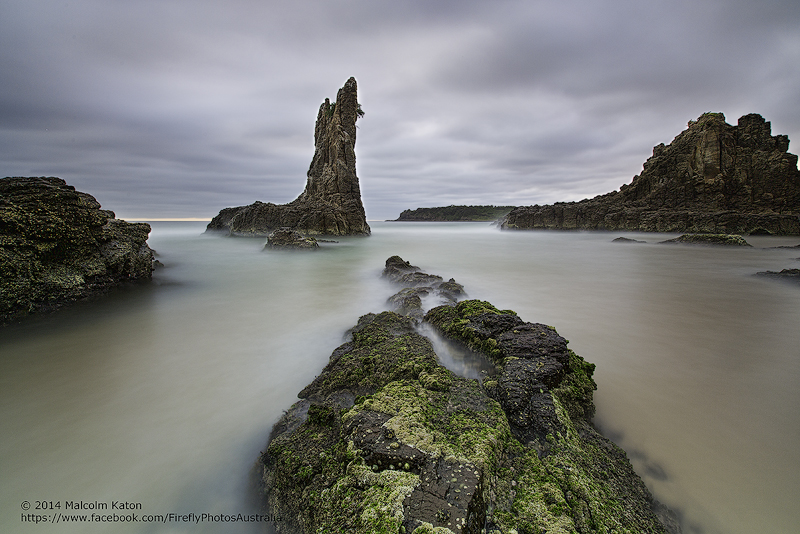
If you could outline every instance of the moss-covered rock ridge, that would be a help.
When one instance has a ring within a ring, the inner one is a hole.
[[[274,524],[280,533],[572,533],[659,533],[668,532],[654,510],[656,503],[622,450],[593,428],[594,366],[567,348],[568,342],[550,326],[526,322],[509,310],[501,310],[486,301],[443,298],[446,304],[434,307],[421,318],[416,307],[404,315],[405,308],[362,316],[320,374],[299,395],[299,399],[276,424],[267,447],[255,465],[260,494],[268,512],[281,519]],[[427,322],[449,338],[479,351],[494,362],[497,372],[480,381],[457,376],[439,363],[430,341],[416,330],[420,320]],[[434,284],[423,287],[423,273],[397,256],[387,259],[386,277],[406,288],[422,287],[450,293],[456,281],[428,278]]]

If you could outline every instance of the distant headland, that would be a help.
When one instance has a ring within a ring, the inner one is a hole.
[[[514,209],[516,206],[472,205],[452,205],[444,207],[437,207],[410,209],[404,210],[395,221],[434,221],[438,222],[451,221],[494,221],[502,218]]]
[[[207,231],[217,231],[236,236],[265,236],[280,228],[288,228],[309,235],[370,235],[371,230],[366,220],[355,164],[356,120],[364,114],[357,99],[357,82],[352,76],[338,92],[336,101],[332,103],[326,98],[320,107],[315,127],[315,152],[308,172],[305,190],[298,198],[287,204],[280,205],[258,201],[250,205],[223,209],[207,226]]]
[[[797,167],[798,157],[788,152],[789,140],[785,135],[771,135],[771,125],[756,113],[740,117],[737,127],[727,124],[723,113],[704,113],[668,145],[660,144],[653,149],[653,155],[644,164],[642,173],[618,191],[577,202],[567,202],[516,208],[507,215],[500,226],[505,229],[571,229],[742,234],[800,235],[800,172]]]

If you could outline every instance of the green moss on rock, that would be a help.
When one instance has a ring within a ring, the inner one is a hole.
[[[432,309],[425,318],[448,335],[494,357],[499,373],[483,383],[455,376],[437,362],[429,341],[415,332],[412,319],[390,312],[365,315],[351,332],[352,339],[335,350],[323,372],[300,394],[301,398],[276,425],[268,447],[257,465],[266,508],[286,520],[275,524],[279,532],[429,533],[536,532],[561,533],[666,532],[652,510],[653,500],[621,449],[599,434],[591,424],[594,366],[566,348],[566,341],[550,326],[522,322],[514,313],[478,300]]]
[[[146,244],[150,228],[146,223],[129,223],[115,219],[113,212],[100,209],[99,203],[91,196],[77,191],[59,178],[0,178],[0,324],[14,321],[34,312],[53,310],[71,302],[100,294],[122,283],[150,279],[154,263],[153,252]]]

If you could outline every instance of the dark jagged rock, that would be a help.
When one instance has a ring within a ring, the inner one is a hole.
[[[456,376],[438,363],[430,341],[417,333],[415,320],[392,312],[364,315],[350,333],[350,339],[335,350],[323,371],[299,394],[300,398],[275,425],[267,448],[254,468],[267,512],[283,519],[274,525],[279,533],[311,533],[320,532],[436,534],[511,532],[668,532],[652,510],[658,506],[631,466],[624,452],[592,427],[594,381],[591,377],[594,367],[568,349],[566,341],[551,327],[522,321],[514,312],[500,310],[483,301],[467,301],[431,309],[424,318],[444,334],[493,358],[500,372],[482,383]],[[401,283],[406,275],[420,271],[397,256],[386,261],[386,276]]]
[[[264,236],[281,227],[288,227],[308,235],[369,235],[371,231],[366,220],[355,163],[356,121],[363,113],[357,100],[357,82],[352,76],[338,92],[336,102],[332,103],[327,98],[320,107],[315,128],[315,152],[308,172],[305,190],[299,197],[290,203],[281,205],[259,202],[246,206],[223,209],[208,225],[207,231],[217,231],[236,236]]]
[[[678,237],[660,242],[660,244],[685,244],[708,245],[739,246],[744,246],[748,247],[752,246],[740,235],[718,234],[685,234]]]
[[[69,303],[101,294],[121,283],[151,279],[155,257],[146,242],[151,229],[147,223],[129,223],[116,219],[113,212],[100,209],[100,204],[91,195],[77,191],[62,179],[51,177],[13,178],[0,179],[0,323],[4,324],[34,312],[55,310]]]
[[[786,280],[795,282],[800,283],[800,269],[784,269],[779,272],[773,271],[765,271],[756,273],[757,275]]]
[[[441,222],[452,221],[456,222],[475,221],[494,221],[500,219],[509,213],[515,206],[500,206],[486,205],[476,206],[452,205],[444,207],[419,208],[412,210],[404,210],[396,220],[400,222],[417,221]]]
[[[624,243],[628,244],[633,243],[646,243],[646,241],[638,240],[622,237],[618,237],[611,241],[617,243]]]
[[[409,316],[417,320],[421,320],[424,314],[422,306],[422,297],[435,296],[441,302],[453,304],[466,295],[463,286],[452,279],[445,282],[441,276],[428,274],[421,271],[419,267],[412,265],[398,256],[393,256],[387,259],[382,276],[393,283],[405,287],[397,293],[389,298],[388,302],[394,311],[402,315]]]
[[[800,235],[800,173],[797,166],[797,156],[788,152],[789,141],[786,135],[771,136],[771,124],[755,113],[740,118],[737,126],[727,125],[723,113],[706,113],[693,122],[668,145],[660,144],[653,149],[653,155],[645,162],[642,173],[618,191],[578,202],[516,208],[503,220],[502,227],[509,229],[587,229],[706,233]]]
[[[272,232],[268,237],[265,246],[268,249],[318,249],[319,245],[316,239],[308,236],[304,236],[300,233],[289,228],[282,228]]]

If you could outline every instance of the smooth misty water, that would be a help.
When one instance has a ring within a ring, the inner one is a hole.
[[[0,331],[0,532],[254,532],[253,524],[122,524],[38,525],[22,522],[22,501],[126,501],[143,503],[139,514],[248,514],[247,473],[265,444],[271,425],[321,369],[345,332],[364,313],[383,310],[392,288],[378,277],[387,257],[396,253],[429,272],[455,278],[474,297],[517,311],[524,320],[554,325],[577,353],[597,365],[596,424],[625,449],[655,495],[684,514],[684,532],[724,533],[795,532],[800,521],[800,457],[795,453],[800,434],[800,286],[751,276],[756,271],[800,266],[798,249],[735,249],[656,245],[665,235],[628,234],[651,244],[611,244],[620,233],[502,232],[485,224],[375,223],[370,238],[345,238],[314,253],[261,252],[261,239],[228,239],[201,235],[203,223],[155,223],[150,242],[164,264],[152,284]],[[800,238],[750,238],[755,247],[799,244]],[[462,367],[461,354],[446,356]]]

